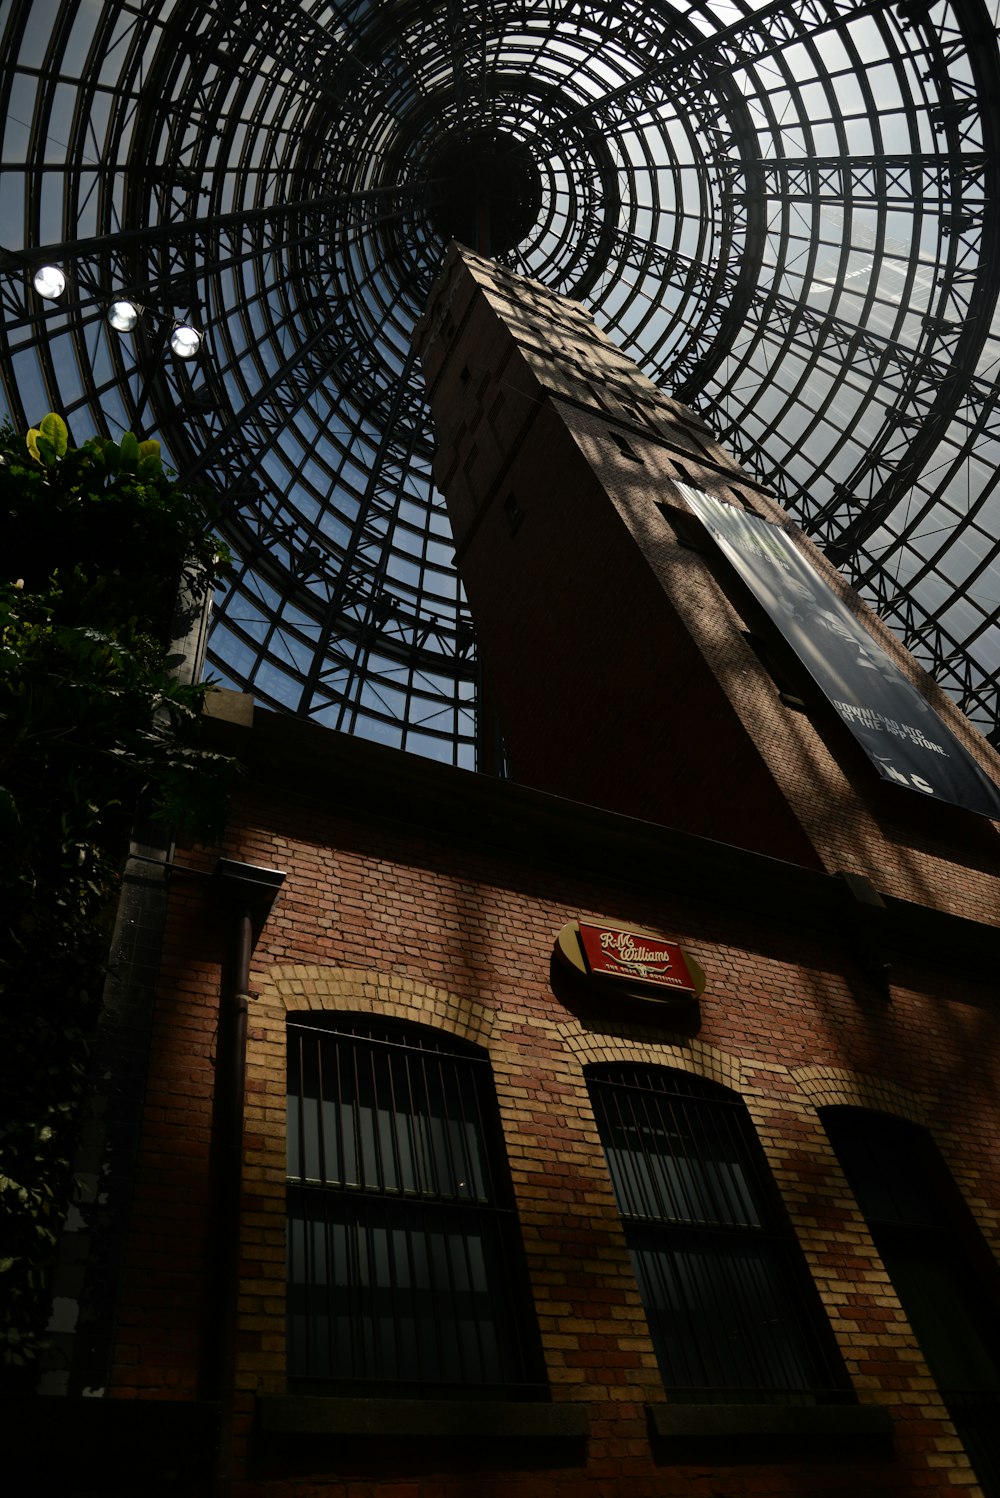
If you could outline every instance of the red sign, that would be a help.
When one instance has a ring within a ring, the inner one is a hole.
[[[593,974],[695,993],[696,986],[680,946],[673,942],[615,927],[593,925],[580,921],[579,925],[580,939],[588,969]]]

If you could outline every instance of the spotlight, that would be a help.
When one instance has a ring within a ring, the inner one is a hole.
[[[113,329],[122,334],[132,332],[138,324],[142,309],[136,304],[128,300],[117,300],[111,304],[107,316],[107,320]]]
[[[177,357],[183,359],[190,359],[196,357],[202,341],[203,334],[191,325],[178,323],[173,328],[169,338],[170,348]]]
[[[41,267],[34,272],[33,279],[34,288],[41,297],[51,300],[56,300],[63,294],[66,284],[65,274],[58,266],[47,265]]]

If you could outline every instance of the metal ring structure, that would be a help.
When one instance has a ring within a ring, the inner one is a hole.
[[[211,673],[272,707],[463,766],[475,764],[477,677],[474,633],[454,569],[447,518],[431,480],[432,432],[410,338],[450,236],[470,232],[469,195],[489,201],[493,253],[507,265],[587,303],[603,327],[656,382],[690,403],[826,551],[984,732],[998,739],[1000,468],[997,301],[1000,284],[1000,68],[995,0],[474,0],[8,0],[4,25],[0,377],[11,420],[23,427],[58,409],[78,442],[95,431],[159,436],[176,471],[218,493],[236,566],[218,600],[210,651]],[[115,294],[158,313],[121,338],[104,317]],[[205,333],[196,359],[172,359],[164,330],[183,318]],[[63,267],[69,283],[60,301],[43,301],[30,274],[45,263]]]

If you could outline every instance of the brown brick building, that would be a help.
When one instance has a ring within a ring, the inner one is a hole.
[[[781,528],[782,515],[688,413],[647,384],[578,309],[471,256],[454,254],[426,319],[424,358],[441,440],[439,470],[516,782],[472,776],[267,713],[217,723],[216,738],[246,766],[223,848],[178,849],[170,887],[134,1196],[110,1338],[106,1447],[64,1491],[222,1492],[243,1498],[463,1498],[470,1494],[620,1498],[998,1492],[998,1288],[997,829],[986,817],[880,776],[684,497],[693,490]],[[804,541],[791,541],[879,649],[988,777],[997,759]],[[616,976],[583,959],[579,922],[630,946]]]

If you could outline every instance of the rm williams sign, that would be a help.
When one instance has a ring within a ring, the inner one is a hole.
[[[689,485],[679,484],[685,498],[884,779],[917,792],[1000,821],[1000,792],[932,709],[780,528],[735,506],[723,503]]]

